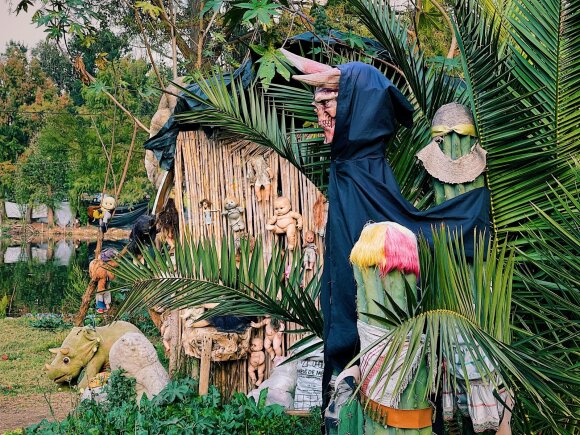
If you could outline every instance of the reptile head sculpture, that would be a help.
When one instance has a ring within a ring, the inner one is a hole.
[[[294,75],[293,78],[302,82],[316,87],[313,104],[318,118],[318,124],[324,129],[324,143],[331,143],[334,136],[338,91],[340,76],[340,70],[324,64],[293,54],[284,49],[280,49],[289,62],[299,70],[306,74],[300,75]]]
[[[111,346],[122,336],[128,332],[141,333],[137,327],[127,322],[121,321],[116,321],[107,326],[94,328],[90,327],[74,327],[65,339],[59,348],[49,349],[55,356],[51,364],[45,364],[48,378],[59,384],[73,382],[79,375],[84,367],[85,372],[78,385],[81,389],[87,387],[90,380],[99,373],[104,365],[108,362]]]

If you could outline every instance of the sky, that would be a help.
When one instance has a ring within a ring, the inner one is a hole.
[[[11,40],[22,42],[30,48],[34,46],[40,41],[44,39],[45,35],[42,29],[36,28],[35,24],[31,23],[31,18],[35,8],[30,8],[28,13],[21,12],[18,16],[13,13],[9,13],[10,5],[6,0],[0,0],[0,53],[4,51],[7,43]],[[12,7],[16,5],[16,0],[12,0]]]

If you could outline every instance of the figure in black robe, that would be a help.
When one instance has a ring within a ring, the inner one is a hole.
[[[358,61],[338,66],[341,72],[338,93],[335,131],[331,147],[331,162],[328,194],[329,206],[321,300],[324,322],[325,369],[323,384],[326,402],[331,374],[340,372],[359,351],[358,344],[356,300],[356,284],[349,259],[350,253],[366,222],[394,221],[431,240],[431,228],[442,224],[463,236],[466,255],[471,256],[474,246],[474,228],[489,234],[489,191],[485,188],[475,189],[425,211],[418,210],[403,197],[385,155],[387,141],[396,131],[399,124],[411,128],[413,108],[397,88],[376,68]]]

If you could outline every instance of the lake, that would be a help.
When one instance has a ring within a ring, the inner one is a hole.
[[[18,316],[28,313],[48,313],[73,312],[76,300],[76,307],[88,282],[88,264],[93,258],[96,241],[82,241],[67,239],[53,239],[45,241],[38,241],[18,242],[11,239],[0,239],[0,300],[5,294],[9,299],[8,316]],[[121,251],[127,240],[119,241],[105,241],[103,247],[113,247]]]

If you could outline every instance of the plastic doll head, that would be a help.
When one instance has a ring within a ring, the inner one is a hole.
[[[103,208],[110,211],[111,210],[113,210],[116,206],[116,202],[114,198],[110,196],[104,196],[104,197],[101,204],[102,208]]]
[[[224,207],[226,210],[230,210],[233,209],[238,206],[238,204],[237,199],[229,197],[231,198],[226,198],[224,203]]]
[[[253,352],[262,351],[263,349],[263,340],[259,338],[253,338],[251,342],[250,350]]]
[[[305,239],[306,243],[314,243],[315,237],[315,235],[313,231],[307,231],[305,234]]]
[[[199,206],[204,209],[207,209],[211,207],[212,203],[208,199],[204,198],[199,202]]]
[[[275,214],[279,216],[282,216],[290,212],[291,208],[291,204],[289,199],[285,197],[279,197],[274,201],[274,206]]]

